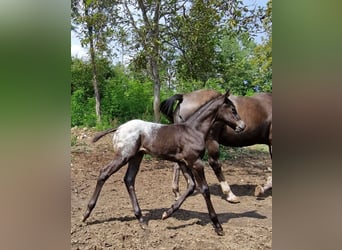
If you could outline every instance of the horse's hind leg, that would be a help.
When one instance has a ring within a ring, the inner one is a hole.
[[[162,219],[166,219],[167,218],[177,210],[178,210],[181,205],[189,195],[190,195],[194,192],[195,188],[195,184],[193,176],[191,172],[186,166],[184,163],[180,163],[179,165],[182,171],[184,176],[186,179],[188,183],[188,187],[186,191],[174,202],[170,209],[169,209],[163,213],[162,218]]]
[[[88,204],[87,209],[83,217],[82,221],[84,222],[89,216],[95,206],[99,196],[102,188],[106,180],[113,174],[117,171],[124,165],[128,162],[120,159],[122,158],[120,157],[115,157],[115,159],[103,168],[100,170],[100,174],[97,180],[97,182],[95,190]]]
[[[219,145],[217,141],[216,140],[208,139],[206,142],[206,147],[208,151],[208,158],[209,164],[213,170],[216,176],[219,181],[222,191],[225,196],[227,201],[233,203],[238,203],[240,202],[238,198],[232,191],[222,172],[222,168],[220,163],[219,162]]]
[[[142,216],[141,210],[136,196],[135,189],[135,179],[137,174],[139,170],[140,164],[144,154],[142,152],[138,152],[134,157],[129,160],[128,167],[124,179],[125,184],[131,200],[136,218],[138,219],[143,229],[145,229],[147,225],[146,224],[143,219]]]
[[[269,151],[271,159],[272,159],[272,124],[270,125],[269,134],[269,139],[268,137],[269,141],[268,145],[269,147]]]
[[[224,234],[223,229],[219,221],[218,220],[217,215],[215,211],[211,201],[209,188],[205,177],[204,171],[204,167],[201,161],[199,160],[194,164],[194,168],[193,172],[200,191],[205,199],[209,214],[211,220],[213,224],[215,231],[218,235],[223,236]]]
[[[269,176],[267,179],[267,181],[265,185],[264,186],[258,185],[255,189],[254,195],[257,196],[259,196],[265,193],[267,190],[272,188],[272,176]]]

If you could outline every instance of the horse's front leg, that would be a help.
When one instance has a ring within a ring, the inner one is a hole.
[[[177,210],[178,210],[181,205],[189,195],[190,195],[194,192],[195,188],[195,184],[193,176],[191,172],[184,163],[179,163],[180,169],[181,167],[182,172],[188,183],[188,187],[184,194],[179,197],[173,204],[170,209],[169,209],[163,213],[162,218],[162,219],[166,219],[167,218]]]
[[[135,189],[135,179],[140,167],[140,164],[142,160],[144,154],[142,152],[138,152],[134,157],[129,160],[128,164],[128,168],[125,175],[124,180],[125,184],[131,200],[134,212],[134,213],[140,224],[143,229],[146,229],[147,225],[147,224],[143,219],[140,207],[136,196]]]
[[[224,234],[223,228],[218,220],[217,215],[215,211],[211,201],[209,188],[205,177],[203,164],[201,160],[197,160],[194,165],[193,172],[200,191],[205,199],[208,210],[209,216],[213,224],[215,231],[219,236],[223,236]]]
[[[216,176],[219,181],[221,188],[226,200],[231,203],[238,203],[240,202],[238,198],[232,191],[222,172],[221,164],[219,162],[219,144],[216,140],[208,138],[206,142],[206,147],[208,151],[208,161]]]

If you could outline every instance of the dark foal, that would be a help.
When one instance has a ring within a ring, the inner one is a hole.
[[[224,124],[220,121],[216,121],[212,126],[206,140],[206,148],[208,152],[209,163],[218,179],[222,190],[228,201],[233,203],[240,202],[232,191],[222,172],[221,165],[219,162],[219,144],[232,147],[238,147],[249,146],[255,144],[264,144],[268,145],[271,158],[272,158],[272,94],[268,93],[258,93],[251,97],[237,96],[230,95],[229,98],[234,104],[241,118],[246,123],[246,128],[242,133],[237,133],[232,129]],[[161,103],[161,112],[166,115],[169,120],[174,123],[180,123],[185,121],[201,106],[205,103],[221,95],[222,94],[214,90],[202,89],[182,95],[177,94],[169,98]],[[173,191],[178,198],[180,196],[179,189],[179,166],[175,163],[172,187]],[[261,194],[267,189],[272,188],[272,180],[269,178],[265,187],[258,186],[255,191],[255,195]],[[173,106],[178,101],[176,107],[173,111]]]
[[[95,206],[101,190],[106,180],[128,162],[128,168],[124,180],[128,192],[132,203],[135,215],[143,228],[147,225],[144,220],[138,202],[135,192],[135,178],[138,172],[140,164],[144,154],[149,154],[153,156],[178,163],[183,173],[189,184],[187,189],[183,195],[167,210],[162,214],[162,219],[166,219],[179,208],[186,198],[194,192],[196,182],[205,199],[209,214],[215,230],[218,235],[223,235],[223,229],[219,222],[211,201],[208,185],[205,178],[203,166],[200,160],[203,157],[205,149],[205,139],[213,122],[216,121],[221,121],[230,126],[238,132],[242,131],[245,127],[244,123],[240,118],[236,111],[234,104],[228,99],[229,91],[227,93],[211,100],[198,109],[185,123],[179,124],[165,125],[137,120],[133,120],[126,123],[115,129],[111,129],[102,132],[95,137],[92,141],[96,141],[108,133],[115,132],[113,136],[114,156],[114,160],[102,169],[98,178],[95,190],[90,200],[83,218],[83,222],[87,219]]]

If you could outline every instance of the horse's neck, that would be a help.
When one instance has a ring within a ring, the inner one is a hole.
[[[208,132],[215,118],[217,110],[222,103],[222,99],[218,98],[206,104],[199,109],[192,115],[189,118],[186,122],[188,126],[192,127],[195,130],[201,133],[202,133],[205,137]]]

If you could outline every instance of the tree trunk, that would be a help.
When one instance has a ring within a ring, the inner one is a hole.
[[[154,121],[156,122],[160,122],[160,85],[161,87],[159,73],[158,64],[157,60],[155,58],[151,58],[150,61],[150,65],[151,69],[150,69],[152,74],[154,85],[154,99],[153,103],[154,117]]]
[[[154,85],[154,100],[153,104],[154,114],[154,121],[156,122],[160,122],[160,89],[161,85],[159,73],[159,62],[158,64],[159,56],[159,30],[160,8],[160,1],[157,1],[153,18],[151,36],[152,45],[151,70],[150,68],[153,79]]]
[[[161,83],[159,73],[159,62],[158,64],[159,56],[159,45],[158,41],[159,35],[159,30],[160,8],[160,0],[157,1],[155,7],[153,20],[149,20],[147,13],[147,9],[142,0],[138,0],[138,4],[140,9],[142,13],[144,24],[148,28],[146,36],[146,40],[142,38],[142,41],[149,41],[147,42],[143,42],[143,46],[147,54],[148,61],[149,65],[149,73],[151,76],[153,83],[154,99],[153,103],[154,117],[154,122],[160,122],[160,89]]]
[[[97,70],[95,56],[94,40],[93,35],[93,30],[91,24],[88,23],[88,33],[90,48],[90,53],[92,68],[92,73],[93,75],[92,82],[94,90],[95,104],[95,110],[97,119],[97,123],[100,123],[101,121],[100,102],[100,96],[98,87],[97,74]],[[88,9],[86,7],[85,9],[85,16],[89,17],[88,13]]]
[[[95,108],[97,119],[97,123],[100,123],[101,121],[100,102],[100,96],[98,86],[97,75],[97,71],[95,58],[95,54],[93,44],[93,42],[91,38],[90,44],[90,48],[91,60],[93,77],[92,82],[94,90],[95,104]]]

